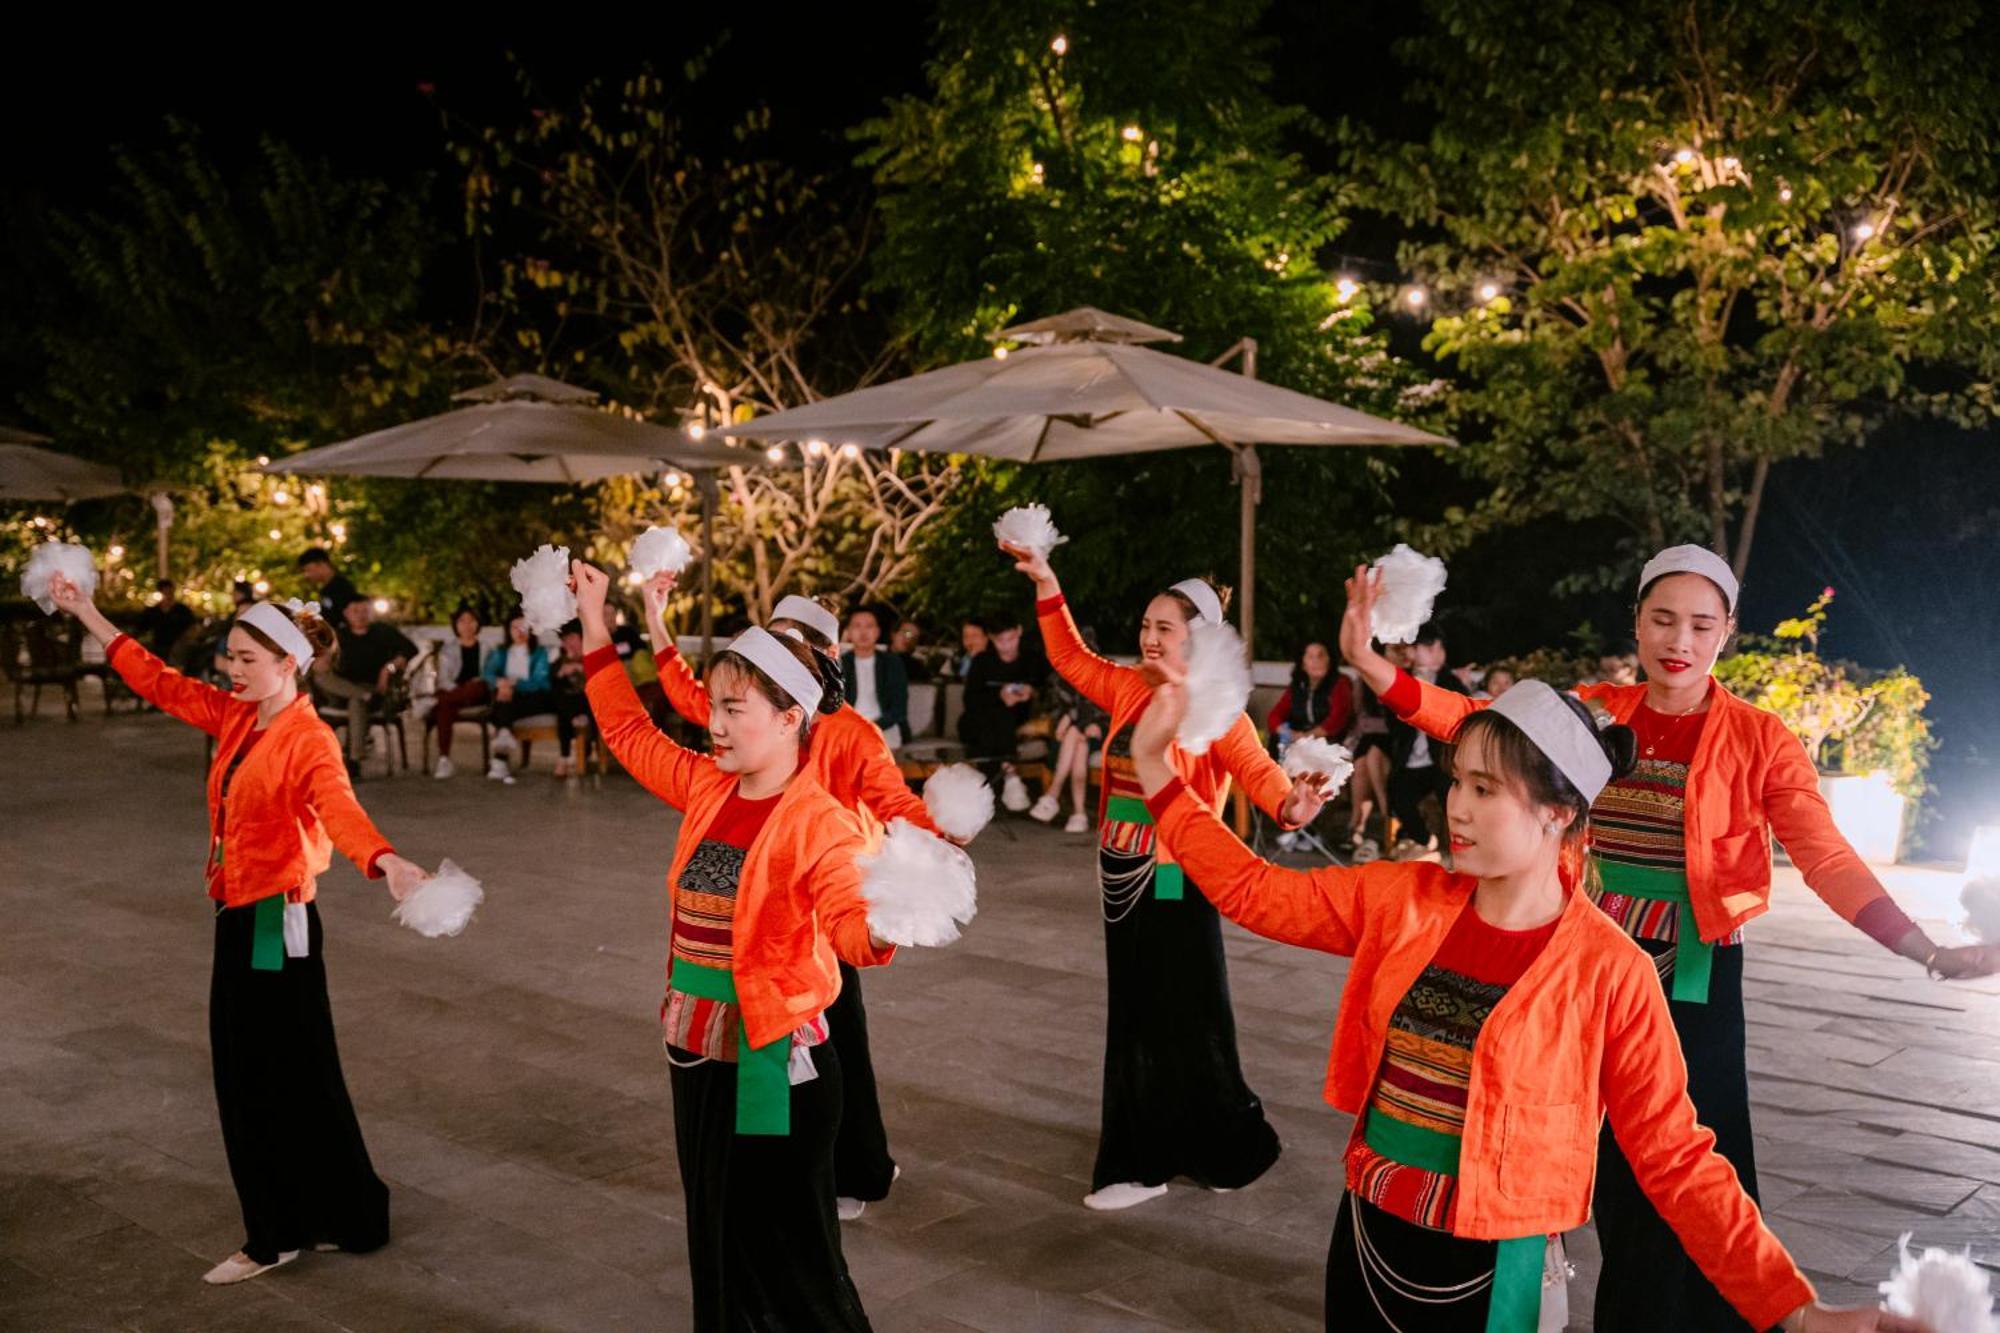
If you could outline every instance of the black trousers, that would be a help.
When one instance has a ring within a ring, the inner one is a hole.
[[[842,1066],[830,1042],[811,1051],[819,1077],[791,1087],[789,1135],[736,1134],[737,1065],[713,1060],[690,1065],[691,1053],[670,1048],[677,1153],[684,1190],[696,1329],[703,1333],[861,1333],[870,1327],[845,1263],[835,1205],[833,1158],[842,1098]]]
[[[1597,1288],[1595,1321],[1599,1328],[1680,1333],[1749,1329],[1689,1258],[1678,1239],[1640,1189],[1629,1164],[1607,1125],[1600,1136],[1594,1210],[1603,1259]],[[1687,1068],[1690,1096],[1701,1123],[1716,1133],[1717,1151],[1733,1165],[1744,1188],[1754,1201],[1758,1194],[1748,1099],[1742,983],[1744,947],[1722,946],[1714,949],[1708,1003],[1668,1002]],[[1641,942],[1657,956],[1672,945]]]
[[[281,970],[262,971],[251,968],[255,906],[229,908],[217,912],[210,1006],[210,1037],[217,1100],[229,1168],[242,1209],[247,1237],[242,1249],[252,1259],[269,1264],[282,1253],[329,1241],[353,1253],[377,1249],[389,1240],[389,1192],[373,1170],[341,1071],[327,990],[322,929],[316,905],[308,904],[309,956],[284,959]]]
[[[838,1196],[872,1202],[887,1198],[897,1167],[890,1153],[874,1074],[859,970],[844,962],[840,962],[841,990],[826,1015],[841,1068],[843,1093],[834,1158],[835,1191]]]
[[[1161,901],[1153,896],[1150,855],[1135,857],[1100,848],[1100,873],[1104,884],[1119,884],[1136,871],[1148,881],[1132,901],[1106,899],[1107,1023],[1100,1139],[1092,1180],[1093,1192],[1115,1183],[1162,1184],[1180,1175],[1209,1188],[1239,1189],[1260,1177],[1279,1157],[1280,1141],[1241,1070],[1218,913],[1192,881],[1185,882],[1182,899]]]
[[[1428,842],[1431,832],[1421,810],[1422,801],[1429,796],[1435,796],[1442,807],[1449,791],[1450,779],[1442,768],[1434,764],[1420,768],[1399,767],[1392,770],[1388,778],[1387,792],[1391,810],[1399,824],[1399,837],[1422,843]]]
[[[1497,1242],[1469,1240],[1415,1225],[1343,1191],[1327,1261],[1324,1318],[1329,1333],[1372,1333],[1391,1330],[1417,1333],[1484,1333],[1489,1315],[1490,1283],[1455,1301],[1436,1291],[1413,1297],[1410,1287],[1450,1288],[1472,1283],[1495,1272]],[[1598,1327],[1609,1329],[1621,1326],[1599,1321]]]

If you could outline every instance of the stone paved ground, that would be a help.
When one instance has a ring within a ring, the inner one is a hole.
[[[367,781],[363,799],[402,849],[428,863],[451,855],[487,881],[491,902],[464,937],[428,942],[390,923],[386,895],[342,864],[323,883],[329,963],[346,1068],[377,1167],[394,1188],[396,1242],[374,1257],[314,1256],[240,1289],[206,1289],[198,1276],[242,1239],[211,1100],[204,1018],[211,923],[200,889],[202,739],[165,718],[88,715],[76,725],[45,717],[0,736],[0,1192],[0,1327],[26,1329],[670,1329],[686,1327],[684,1241],[664,1069],[653,1025],[663,950],[661,883],[675,817],[620,776],[565,786],[538,772],[506,790],[471,776]],[[878,1330],[1307,1329],[1319,1327],[1321,1276],[1345,1125],[1318,1097],[1343,964],[1230,931],[1229,949],[1245,1065],[1288,1146],[1266,1179],[1230,1196],[1177,1188],[1165,1200],[1109,1218],[1080,1208],[1093,1155],[1102,1012],[1100,936],[1087,840],[1016,821],[981,838],[982,914],[967,940],[870,975],[868,994],[883,1101],[904,1176],[893,1198],[845,1229],[851,1265]],[[1823,1287],[1854,1300],[1884,1273],[1899,1231],[2000,1254],[2000,985],[1935,986],[1839,922],[1785,874],[1776,910],[1750,932],[1751,1045],[1760,1161],[1776,1228]],[[1956,879],[1902,870],[1895,885],[1921,916],[1948,917]],[[1587,1231],[1575,1237],[1574,1327],[1587,1327],[1595,1248]]]

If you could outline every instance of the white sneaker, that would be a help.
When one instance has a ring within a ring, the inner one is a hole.
[[[1083,1201],[1085,1207],[1098,1211],[1114,1211],[1126,1209],[1162,1196],[1168,1192],[1168,1186],[1164,1184],[1149,1186],[1136,1183],[1115,1183],[1087,1195]]]
[[[488,780],[500,781],[511,785],[514,781],[507,761],[503,758],[496,754],[491,760],[487,773]]]
[[[865,1201],[859,1199],[842,1196],[837,1198],[837,1215],[840,1221],[853,1221],[863,1215],[867,1205]]]
[[[1025,785],[1018,775],[1009,773],[1004,780],[1001,799],[1001,803],[1008,811],[1016,813],[1027,811],[1030,807],[1030,802]]]
[[[1080,811],[1071,815],[1066,822],[1064,828],[1065,833],[1072,834],[1085,834],[1091,831],[1090,817]]]
[[[1053,794],[1045,794],[1034,802],[1028,812],[1031,818],[1044,823],[1052,822],[1059,810],[1059,802]]]
[[[490,751],[496,755],[507,755],[517,753],[519,749],[519,743],[510,728],[502,728],[495,731],[490,744]]]
[[[296,1250],[281,1253],[273,1264],[260,1264],[240,1251],[233,1254],[206,1273],[203,1280],[210,1285],[229,1285],[243,1282],[296,1260],[301,1252]]]
[[[1276,838],[1276,845],[1281,851],[1290,852],[1296,850],[1298,843],[1297,832],[1287,831],[1278,834]]]
[[[435,779],[442,780],[452,778],[455,774],[455,765],[447,756],[440,756],[437,761],[433,775]]]

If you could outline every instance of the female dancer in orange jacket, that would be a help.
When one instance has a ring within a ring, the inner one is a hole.
[[[243,1281],[290,1262],[311,1244],[366,1253],[389,1239],[388,1190],[374,1173],[342,1075],[328,997],[315,883],[335,845],[371,878],[384,878],[398,901],[427,876],[417,865],[397,855],[356,801],[336,738],[318,717],[299,679],[334,642],[332,630],[316,615],[257,602],[237,617],[226,644],[230,691],[195,681],[168,667],[113,625],[75,585],[57,575],[51,596],[105,645],[108,662],[140,697],[216,738],[206,791],[210,830],[206,891],[216,905],[210,1016],[211,1053],[224,1143],[247,1234],[243,1247],[207,1273],[205,1281],[220,1285]]]
[[[812,778],[805,756],[825,691],[813,653],[797,640],[753,628],[733,641],[710,665],[712,755],[678,747],[654,726],[618,661],[605,618],[606,574],[580,561],[573,563],[591,711],[609,749],[643,786],[683,813],[668,877],[671,963],[662,1015],[675,1111],[676,1143],[685,1196],[696,1327],[860,1330],[869,1327],[844,1261],[835,1206],[833,1150],[841,1103],[842,1066],[828,1038],[828,1013],[840,989],[839,960],[862,968],[888,962],[894,950],[871,935],[856,857],[866,849],[860,824]]]
[[[1218,918],[1198,885],[1158,840],[1131,771],[1130,730],[1149,705],[1152,687],[1139,671],[1102,658],[1086,647],[1045,556],[1002,546],[1035,585],[1039,623],[1050,664],[1072,687],[1110,714],[1104,757],[1098,856],[1107,959],[1107,1028],[1100,1140],[1087,1207],[1125,1208],[1167,1192],[1166,1181],[1181,1174],[1210,1189],[1238,1189],[1260,1177],[1278,1157],[1280,1142],[1241,1071]],[[1248,716],[1242,716],[1200,757],[1174,750],[1176,768],[1203,798],[1220,803],[1233,776],[1253,801],[1290,830],[1309,824],[1325,801],[1315,780],[1292,782],[1266,753]],[[1140,627],[1141,656],[1148,663],[1184,663],[1193,626],[1223,621],[1223,596],[1204,580],[1190,579],[1152,598]]]
[[[1577,692],[1638,735],[1638,766],[1598,796],[1590,814],[1587,892],[1604,912],[1655,959],[1687,1069],[1694,1107],[1754,1199],[1757,1195],[1745,1053],[1742,926],[1768,909],[1773,834],[1784,844],[1809,887],[1846,919],[1891,949],[1943,976],[1985,975],[1993,967],[1983,948],[1940,948],[1905,916],[1834,826],[1808,755],[1776,715],[1750,705],[1711,679],[1712,668],[1736,626],[1737,582],[1727,562],[1702,547],[1681,546],[1657,554],[1641,575],[1634,620],[1646,682],[1585,685]],[[1631,1157],[1608,1131],[1600,1139],[1595,1214],[1602,1251],[1597,1317],[1604,1326],[1633,1329],[1744,1328],[1641,1187]],[[1342,653],[1390,708],[1435,738],[1447,739],[1485,703],[1425,686],[1386,661],[1369,643],[1375,582],[1357,570],[1340,633]]]
[[[817,655],[833,712],[822,711],[812,728],[807,760],[811,776],[847,809],[882,826],[899,817],[933,833],[938,831],[924,802],[911,791],[880,728],[861,715],[839,692],[838,622],[832,612],[809,599],[794,594],[781,600],[767,629],[797,634]],[[844,1221],[859,1217],[868,1202],[883,1200],[900,1171],[890,1153],[874,1073],[859,971],[842,961],[840,992],[827,1016],[843,1073],[843,1101],[834,1158],[838,1212]],[[709,726],[712,705],[707,687],[689,666],[665,627],[664,610],[677,576],[663,572],[647,582],[643,590],[645,614],[660,683],[675,712],[695,725]]]
[[[1417,861],[1297,872],[1270,866],[1243,847],[1178,775],[1168,750],[1186,698],[1172,682],[1160,686],[1134,737],[1134,761],[1161,833],[1222,913],[1266,937],[1353,958],[1339,1008],[1326,1088],[1327,1101],[1357,1118],[1345,1157],[1345,1190],[1328,1254],[1325,1316],[1328,1329],[1532,1333],[1538,1325],[1547,1235],[1582,1225],[1588,1215],[1599,1120],[1628,1148],[1642,1187],[1732,1308],[1757,1328],[1913,1333],[1921,1324],[1876,1310],[1827,1310],[1768,1228],[1691,1105],[1673,1031],[1649,959],[1575,888],[1590,798],[1633,763],[1633,733],[1621,727],[1601,736],[1581,703],[1538,682],[1523,682],[1459,734],[1447,815],[1456,870]]]

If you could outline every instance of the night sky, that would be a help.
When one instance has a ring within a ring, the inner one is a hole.
[[[480,123],[513,123],[521,107],[508,52],[557,98],[592,74],[625,75],[646,60],[665,71],[720,41],[713,86],[748,86],[772,104],[789,153],[829,166],[852,154],[842,132],[897,94],[920,92],[930,26],[925,5],[659,7],[649,14],[542,10],[520,23],[465,10],[449,25],[402,26],[392,12],[351,13],[276,37],[194,35],[183,18],[45,20],[39,42],[15,46],[0,137],[7,174],[0,209],[10,227],[30,226],[46,209],[86,207],[103,195],[112,145],[157,143],[169,115],[198,124],[217,159],[240,159],[267,132],[355,171],[410,186],[432,172],[442,208],[451,208],[439,108]],[[1930,849],[1943,857],[1960,853],[1973,822],[2000,823],[2000,708],[1992,690],[2000,665],[2000,559],[1966,560],[1967,535],[2000,545],[2000,434],[1922,424],[1888,430],[1866,450],[1779,468],[1746,592],[1743,623],[1757,629],[1798,611],[1827,583],[1840,589],[1828,650],[1875,666],[1905,662],[1933,688],[1932,714],[1946,743],[1934,770],[1942,788]],[[1410,4],[1322,5],[1278,4],[1269,16],[1276,94],[1330,119],[1352,113],[1402,131],[1421,123],[1404,106],[1388,44],[1415,22]],[[1388,259],[1389,235],[1358,227],[1343,245]],[[0,421],[21,421],[13,386],[0,383]],[[34,284],[38,275],[0,262],[0,282]],[[719,100],[717,128],[750,98]],[[1468,656],[1524,644],[1463,645]],[[1594,622],[1617,624],[1614,602]]]

